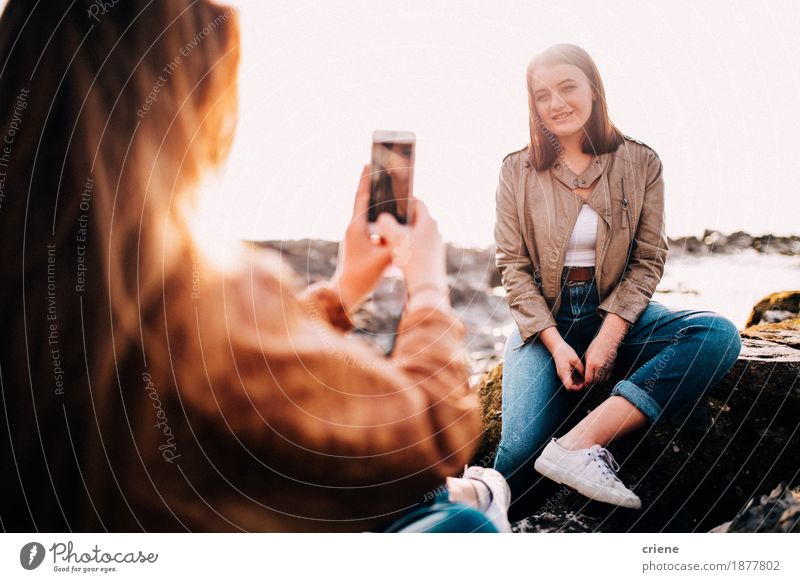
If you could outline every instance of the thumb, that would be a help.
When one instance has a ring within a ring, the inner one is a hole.
[[[584,380],[587,385],[592,384],[595,382],[595,372],[593,367],[589,366],[585,375],[584,376]]]
[[[572,362],[572,364],[575,368],[581,375],[581,376],[585,376],[585,373],[584,366],[580,358],[577,358],[576,360]]]
[[[427,206],[424,201],[418,198],[414,197],[413,199],[414,213],[414,220],[413,222],[415,225],[419,222],[423,222],[431,220],[431,216]]]
[[[398,246],[406,235],[405,230],[391,214],[384,212],[379,215],[376,222],[376,227],[377,233],[393,247]]]

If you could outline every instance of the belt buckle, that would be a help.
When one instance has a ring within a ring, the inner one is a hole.
[[[562,271],[562,277],[561,275],[562,285],[569,287],[574,287],[579,285],[582,281],[574,281],[569,279],[569,275],[571,271],[571,267],[565,267]]]

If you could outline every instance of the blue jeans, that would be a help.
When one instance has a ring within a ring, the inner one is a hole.
[[[618,395],[628,400],[654,424],[663,415],[687,407],[723,378],[737,360],[741,346],[739,332],[731,321],[711,311],[672,310],[652,300],[618,347],[612,378],[620,378],[610,390],[610,395]],[[519,347],[522,341],[516,325],[506,344],[503,374],[501,439],[494,467],[510,480],[524,478],[531,464],[552,437],[564,435],[570,428],[564,423],[584,397],[584,393],[567,391],[559,379],[550,353],[538,337]],[[558,331],[581,358],[603,322],[597,311],[600,302],[595,283],[591,281],[572,286],[563,286],[556,320]]]
[[[427,503],[421,503],[388,526],[380,531],[386,533],[497,533],[499,532],[483,513],[476,509],[457,503],[449,502],[447,489],[443,486],[436,494],[432,501]]]

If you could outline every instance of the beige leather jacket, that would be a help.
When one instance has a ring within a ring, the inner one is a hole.
[[[662,276],[668,249],[664,223],[664,191],[661,160],[652,149],[640,142],[627,138],[616,152],[599,155],[581,175],[576,175],[563,164],[556,163],[551,169],[539,172],[528,166],[527,148],[508,155],[503,161],[496,196],[496,262],[501,274],[511,312],[525,343],[542,330],[556,325],[555,318],[560,302],[561,273],[564,265],[567,244],[584,200],[572,190],[576,187],[588,187],[596,178],[600,178],[586,202],[599,214],[596,247],[596,282],[601,303],[599,314],[614,313],[633,324],[646,307]]]

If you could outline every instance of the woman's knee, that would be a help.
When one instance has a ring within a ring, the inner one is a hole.
[[[721,363],[729,367],[733,365],[739,356],[742,344],[739,330],[727,317],[711,312],[703,312],[701,320],[703,347],[708,350],[712,351],[720,357]]]

